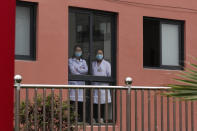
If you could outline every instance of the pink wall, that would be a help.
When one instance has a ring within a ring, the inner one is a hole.
[[[131,76],[134,80],[134,85],[156,86],[165,84],[170,82],[173,75],[176,71],[169,70],[147,69],[143,69],[143,16],[158,17],[181,20],[185,20],[185,47],[186,61],[190,61],[190,56],[197,56],[197,45],[195,42],[197,38],[195,35],[197,31],[197,19],[196,15],[197,11],[185,9],[188,8],[197,9],[197,2],[190,0],[192,2],[184,1],[160,1],[152,0],[148,2],[144,0],[137,1],[157,5],[162,5],[162,7],[139,4],[135,4],[123,2],[118,2],[106,0],[71,0],[67,1],[63,0],[54,1],[50,0],[30,0],[32,1],[39,2],[38,8],[37,31],[37,61],[28,61],[16,60],[15,70],[15,74],[21,74],[23,77],[23,83],[46,83],[67,84],[67,77],[68,31],[68,6],[72,6],[116,12],[118,13],[118,22],[117,65],[117,83],[121,85],[123,83],[125,76]],[[179,7],[178,9],[172,8],[173,6]],[[172,7],[165,7],[170,6]]]
[[[29,61],[15,60],[15,74],[21,74],[23,77],[23,83],[37,83],[60,84],[66,84],[68,79],[67,63],[68,59],[68,7],[70,6],[116,12],[118,16],[117,20],[118,24],[117,50],[117,81],[118,85],[123,85],[125,77],[130,76],[134,79],[134,85],[157,86],[163,86],[163,85],[171,82],[171,80],[178,71],[167,70],[149,69],[143,69],[143,16],[159,17],[164,18],[181,20],[185,20],[185,53],[186,61],[190,61],[192,56],[197,57],[197,45],[196,43],[197,39],[196,35],[197,31],[197,1],[193,0],[187,1],[183,0],[175,1],[170,0],[166,1],[158,0],[138,0],[138,2],[145,4],[131,3],[132,0],[128,0],[130,3],[122,1],[123,2],[115,2],[115,0],[30,0],[32,1],[39,2],[38,6],[37,33],[37,61]],[[148,5],[146,3],[157,5],[163,5],[161,7]],[[124,102],[122,107],[126,106]],[[147,108],[147,102],[144,107]],[[145,124],[147,127],[147,120]],[[185,8],[193,8],[191,9],[187,9]],[[124,114],[123,117],[127,117]],[[178,7],[180,8],[173,8]],[[139,117],[140,119],[140,112]]]
[[[40,0],[39,3],[38,7],[37,26],[37,60],[35,61],[30,61],[16,60],[15,64],[16,62],[15,69],[16,69],[15,74],[21,74],[23,77],[23,83],[54,83],[65,84],[67,80],[67,45],[67,11],[66,2],[63,0],[54,1],[52,0]]]

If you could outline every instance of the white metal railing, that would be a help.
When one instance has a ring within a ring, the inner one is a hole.
[[[33,99],[34,104],[33,115],[34,119],[33,123],[33,127],[32,127],[35,131],[40,129],[39,126],[38,109],[37,104],[38,90],[41,90],[43,98],[42,105],[43,103],[42,116],[43,116],[42,121],[42,126],[41,130],[48,130],[47,125],[49,125],[51,130],[66,130],[70,131],[73,130],[78,131],[79,125],[80,124],[83,126],[83,131],[86,131],[87,126],[91,127],[91,131],[94,131],[94,126],[98,126],[98,131],[101,131],[101,125],[105,125],[105,130],[108,131],[108,126],[111,125],[114,131],[116,130],[116,115],[120,116],[119,117],[119,130],[123,131],[123,125],[122,114],[126,113],[126,131],[138,130],[138,121],[137,115],[139,110],[137,105],[139,104],[138,98],[138,94],[137,90],[141,91],[140,95],[141,99],[141,121],[142,125],[141,129],[144,131],[144,104],[146,100],[148,104],[148,131],[157,130],[157,99],[157,95],[156,90],[165,91],[170,87],[157,87],[135,86],[131,86],[132,80],[129,76],[125,80],[125,86],[103,86],[81,85],[62,85],[40,84],[21,84],[22,77],[18,75],[15,78],[15,83],[14,88],[15,86],[15,130],[18,131],[22,128],[26,130],[30,129],[29,124],[28,108],[29,100],[29,90],[34,90]],[[78,105],[78,93],[77,89],[83,89],[83,115],[90,114],[90,120],[89,124],[84,116],[81,124],[78,122],[78,117],[77,113]],[[99,89],[98,98],[98,113],[98,122],[96,125],[93,121],[93,92],[95,89]],[[66,123],[66,127],[63,125],[64,121],[62,117],[63,110],[62,109],[62,98],[63,100],[62,91],[66,89],[68,93],[67,97],[68,103],[68,111]],[[24,94],[23,98],[25,102],[25,127],[21,127],[20,112],[20,104],[21,90],[25,90],[25,94]],[[103,124],[101,121],[101,113],[100,106],[101,108],[100,97],[100,92],[101,88],[105,90],[106,99],[105,104],[105,121]],[[76,114],[74,121],[71,121],[70,115],[72,111],[70,107],[70,103],[69,92],[70,89],[75,89],[75,95],[74,110]],[[46,122],[48,118],[46,118],[46,102],[46,95],[47,89],[50,90],[51,95],[52,95],[51,99],[50,114],[50,124]],[[53,91],[57,89],[59,93],[58,118],[58,127],[54,124],[57,122],[53,119],[57,116],[54,116],[54,94],[58,92]],[[133,119],[135,120],[135,129],[131,128],[131,91],[134,91],[134,95],[135,99],[134,103],[134,107],[135,115]],[[107,90],[111,89],[112,101],[112,120],[110,123],[108,120],[108,99]],[[90,112],[86,112],[86,105],[88,104],[86,101],[86,91],[90,90],[90,105]],[[122,104],[123,100],[122,91],[126,91],[126,112],[122,111]],[[163,96],[160,96],[161,103],[161,115],[160,119],[161,123],[161,126],[163,126],[163,120],[164,122],[163,115]],[[154,130],[151,126],[151,108],[154,108],[154,118],[155,124]],[[151,107],[150,90],[154,91],[154,101],[153,107]],[[169,113],[169,108],[167,112],[167,126],[170,120]],[[116,106],[116,99],[120,100],[119,101],[119,107]],[[147,99],[144,98],[144,92],[147,91]],[[166,106],[169,107],[169,97]],[[119,93],[119,97],[116,97],[117,90]],[[120,110],[117,114],[116,110],[117,108]],[[191,108],[191,116],[193,112],[193,108]],[[182,126],[182,121],[181,120],[179,126]],[[175,110],[173,108],[173,115],[175,114]],[[176,119],[172,120],[175,124]],[[182,118],[181,112],[179,118]],[[193,119],[191,124],[193,128]],[[180,105],[180,110],[182,109]]]
[[[18,131],[20,130],[20,125],[21,127],[20,120],[20,90],[24,88],[25,90],[26,88],[26,107],[25,112],[26,112],[25,116],[26,120],[26,125],[25,129],[28,130],[28,106],[29,96],[28,89],[34,89],[34,98],[35,102],[34,111],[34,130],[38,130],[37,115],[38,110],[37,107],[36,103],[37,95],[37,90],[39,89],[43,89],[43,118],[43,126],[42,130],[46,130],[46,126],[45,121],[46,120],[45,116],[46,112],[45,111],[46,89],[51,89],[51,95],[52,93],[51,102],[52,106],[51,107],[51,120],[52,120],[50,124],[52,131],[54,128],[54,120],[53,122],[54,116],[54,105],[53,101],[54,93],[54,89],[59,89],[60,100],[59,113],[59,125],[58,130],[63,130],[62,125],[62,96],[62,89],[76,89],[75,92],[75,100],[76,98],[75,105],[75,110],[77,113],[78,104],[77,99],[78,101],[78,93],[77,89],[83,89],[83,114],[86,114],[85,103],[86,105],[85,94],[85,90],[90,89],[91,93],[90,102],[91,110],[90,114],[91,120],[90,125],[91,123],[91,130],[93,130],[93,92],[94,88],[99,90],[98,97],[98,120],[99,125],[98,129],[101,130],[101,123],[100,118],[101,114],[100,107],[100,90],[104,88],[106,96],[105,103],[106,107],[105,105],[106,120],[105,122],[106,130],[108,130],[108,112],[107,114],[108,106],[108,99],[107,90],[113,90],[112,96],[113,108],[113,118],[112,122],[113,126],[113,130],[115,130],[115,91],[118,90],[130,90],[131,86],[132,80],[131,78],[127,78],[125,82],[127,86],[105,86],[77,85],[56,85],[36,84],[21,84],[22,78],[20,75],[16,75],[15,78],[15,83],[14,87],[16,88],[15,95],[15,130]],[[68,131],[71,129],[70,116],[70,108],[68,108],[68,122],[67,126]],[[78,131],[78,115],[76,115],[75,118],[75,130]],[[84,131],[86,130],[86,120],[84,116],[83,118],[83,127]],[[130,105],[128,100],[127,107],[127,111],[129,114],[130,110]],[[130,124],[127,124],[127,130],[129,131],[130,129]],[[68,94],[68,104],[70,104],[70,99]],[[131,121],[129,117],[127,117],[127,121]],[[127,96],[129,97],[130,93],[128,92]],[[122,116],[122,112],[121,114],[121,118]]]

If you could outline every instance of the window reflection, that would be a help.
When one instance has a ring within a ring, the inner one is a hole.
[[[111,17],[99,15],[95,15],[94,18],[94,27],[93,32],[94,30],[93,37],[93,42],[94,46],[93,53],[94,57],[96,54],[98,49],[99,49],[103,50],[104,54],[104,59],[110,62],[111,64]]]
[[[89,52],[90,48],[89,47],[89,27],[89,15],[81,13],[77,13],[71,12],[69,14],[69,46],[69,57],[72,57],[74,52],[73,51],[74,46],[79,45],[81,46],[83,52],[82,57],[84,59],[85,59],[87,63],[89,60]]]

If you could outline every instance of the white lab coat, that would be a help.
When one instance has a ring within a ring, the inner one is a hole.
[[[75,58],[70,58],[68,64],[69,62],[69,73],[73,75],[83,75],[87,74],[88,70],[88,67],[85,60],[83,59],[78,60]],[[69,81],[68,84],[71,85],[85,85],[85,81]],[[78,89],[78,101],[83,101],[83,89]],[[71,101],[75,101],[75,89],[70,89],[70,99]]]
[[[100,64],[99,66],[97,63],[97,61],[92,62],[92,74],[95,76],[103,76],[110,77],[111,75],[111,66],[109,62],[103,59],[101,63]],[[102,89],[100,91],[100,102],[101,104],[105,104],[105,91],[106,90]],[[98,104],[98,89],[95,89],[94,92],[94,103]],[[96,82],[92,82],[92,85],[97,85],[108,86],[109,84],[110,83]],[[110,90],[107,91],[108,95],[108,103],[111,103],[111,97]]]

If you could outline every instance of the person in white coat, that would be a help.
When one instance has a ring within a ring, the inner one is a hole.
[[[82,48],[78,45],[77,44],[74,48],[74,53],[72,58],[69,58],[69,63],[68,61],[69,67],[69,73],[72,75],[83,75],[87,74],[88,70],[88,67],[86,62],[83,58],[82,60]],[[78,109],[79,121],[82,121],[83,119],[83,114],[82,110],[83,104],[83,89],[78,89]],[[74,105],[75,99],[75,89],[70,89],[70,97],[71,105]],[[71,85],[85,85],[85,81],[69,81],[68,84]]]
[[[97,61],[93,61],[92,64],[92,75],[97,76],[101,76],[110,77],[111,75],[111,65],[108,61],[104,60],[104,56],[102,55],[104,55],[103,50],[99,49],[98,51],[97,49],[96,60]],[[103,121],[105,112],[105,106],[106,100],[105,89],[101,89],[100,92],[100,96],[101,112],[101,122]],[[98,89],[95,89],[94,92],[94,119],[98,121],[98,113],[97,115],[98,109]],[[109,84],[110,83],[98,82],[93,82],[92,85],[100,85],[104,86],[104,85],[108,86]],[[111,103],[111,97],[110,90],[107,90],[107,92],[108,98],[107,103]]]

